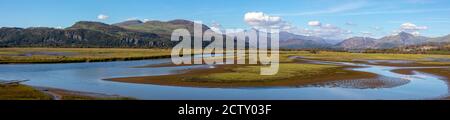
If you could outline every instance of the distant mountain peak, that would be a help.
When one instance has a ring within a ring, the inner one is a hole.
[[[417,36],[406,32],[401,32],[397,35],[399,36],[403,39],[408,39],[414,37],[415,37]]]
[[[399,33],[397,34],[399,35],[413,35],[411,34],[403,31]]]
[[[422,36],[416,35],[414,35],[410,33],[405,32],[401,32],[397,34],[398,35],[383,37],[386,38],[396,38],[402,40],[418,39],[427,38]]]
[[[337,44],[336,46],[340,48],[349,49],[362,49],[371,48],[375,43],[375,41],[376,39],[368,37],[354,37],[347,39]]]
[[[356,37],[347,38],[350,39],[373,39],[375,38],[368,37],[364,37],[354,36]]]
[[[119,23],[114,24],[114,26],[117,26],[125,29],[143,32],[152,33],[163,35],[166,37],[164,38],[170,38],[171,33],[175,30],[178,29],[186,29],[191,32],[194,31],[194,25],[198,24],[192,21],[180,19],[174,19],[176,20],[166,21],[161,21],[157,20],[147,21],[144,22],[135,20],[131,21],[127,21]],[[209,27],[203,24],[201,24],[203,31],[210,29]]]

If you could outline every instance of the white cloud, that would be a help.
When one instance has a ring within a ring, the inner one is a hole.
[[[293,33],[301,35],[311,36],[315,36],[325,38],[335,39],[339,39],[351,37],[352,31],[343,29],[339,27],[329,24],[324,24],[319,21],[310,21],[306,24],[314,28],[310,29],[302,29],[292,25],[288,22],[283,20],[281,17],[268,15],[262,12],[248,12],[247,14],[246,12],[244,19],[246,23],[256,29],[264,30],[265,29],[279,29],[280,31],[284,31]]]
[[[247,12],[244,17],[244,21],[249,25],[256,29],[273,29],[288,30],[294,28],[289,23],[281,19],[281,17],[275,16],[271,16],[266,14],[262,12]]]
[[[321,22],[319,21],[309,21],[308,24],[310,26],[321,26]]]
[[[151,20],[149,19],[143,19],[143,22],[147,22]]]
[[[404,30],[424,30],[429,29],[425,26],[418,26],[412,23],[406,22],[408,23],[404,23],[401,25],[401,29]]]
[[[109,18],[109,16],[103,14],[99,14],[97,17],[97,19],[101,20],[105,20]]]
[[[418,26],[415,24],[408,22],[401,24],[399,30],[395,30],[393,31],[394,35],[400,33],[400,32],[404,32],[412,34],[418,36],[420,35],[420,31],[426,30],[429,28],[426,26]]]

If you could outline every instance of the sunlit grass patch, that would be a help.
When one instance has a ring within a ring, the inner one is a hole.
[[[334,61],[345,61],[349,62],[349,61],[365,59],[368,60],[405,60],[422,61],[426,61],[427,58],[450,58],[450,55],[441,55],[421,54],[392,54],[372,53],[358,53],[338,52],[334,52],[322,51],[316,54],[313,54],[306,51],[286,51],[281,53],[287,56],[301,56],[313,59],[325,60]]]
[[[220,73],[214,73],[202,76],[195,77],[189,80],[193,81],[197,81],[218,82],[246,82],[265,81],[284,80],[295,77],[300,78],[306,78],[323,74],[326,74],[328,69],[337,68],[337,66],[325,65],[304,64],[288,63],[282,63],[277,74],[275,75],[260,75],[260,67],[268,67],[266,66],[249,66],[233,68],[230,72]]]
[[[15,85],[13,86],[0,86],[0,100],[51,100],[51,97],[31,87],[22,85]]]
[[[134,60],[156,58],[165,58],[170,57],[170,49],[127,49],[105,48],[0,48],[0,63],[49,63],[72,62],[96,62],[105,61],[128,60]]]

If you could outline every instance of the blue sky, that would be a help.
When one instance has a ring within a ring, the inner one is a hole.
[[[67,27],[78,21],[84,20],[91,21],[98,21],[108,23],[114,23],[124,21],[128,19],[139,19],[160,20],[183,19],[202,21],[206,24],[210,25],[215,23],[224,28],[237,28],[264,27],[264,24],[288,26],[296,29],[289,29],[295,33],[331,37],[340,37],[365,36],[378,37],[393,34],[400,31],[405,31],[426,36],[441,36],[450,34],[450,0],[269,0],[167,0],[57,0],[0,0],[0,13],[1,17],[0,22],[0,27],[35,27],[39,26],[58,27]],[[264,21],[264,18],[276,18],[276,21]],[[249,14],[249,20],[245,19],[246,13],[260,13],[258,14]],[[318,21],[321,25],[307,25]],[[98,19],[99,15],[104,15],[102,19]]]

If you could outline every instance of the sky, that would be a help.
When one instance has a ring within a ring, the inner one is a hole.
[[[110,24],[133,19],[148,20],[160,20],[165,21],[175,19],[183,19],[199,21],[216,29],[226,29],[273,28],[280,29],[298,34],[323,37],[333,39],[346,38],[356,36],[365,36],[378,38],[383,36],[395,34],[401,32],[407,32],[412,34],[433,37],[442,36],[450,34],[450,0],[126,0],[15,0],[0,0],[0,27],[50,27],[61,28],[68,27],[78,21],[97,21]]]

